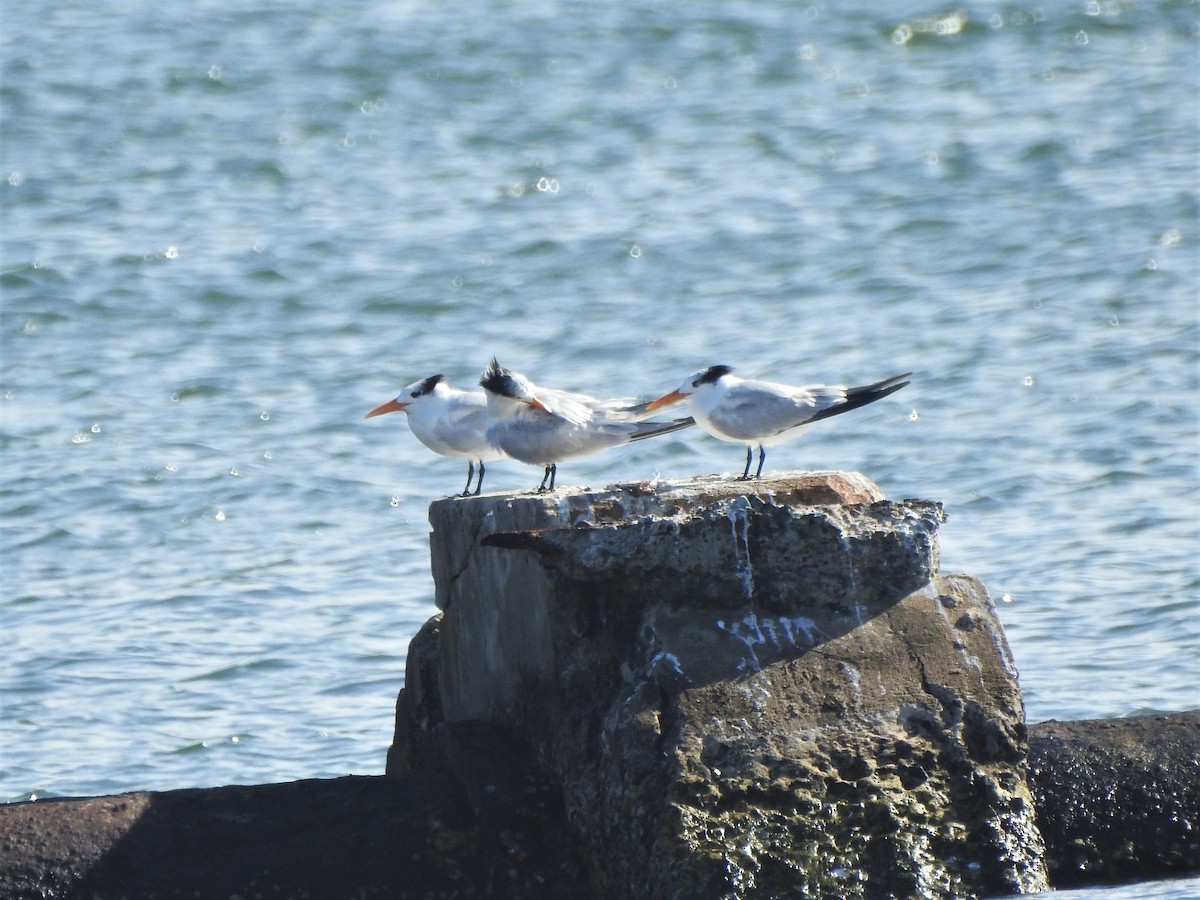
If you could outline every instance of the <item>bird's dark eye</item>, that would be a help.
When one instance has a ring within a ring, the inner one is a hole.
[[[415,399],[421,396],[423,392],[418,389],[412,392],[411,397]]]
[[[693,380],[690,385],[694,388],[698,387],[702,380],[702,379],[697,378],[699,379]]]

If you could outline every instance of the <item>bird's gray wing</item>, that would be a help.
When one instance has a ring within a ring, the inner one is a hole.
[[[713,424],[730,437],[741,440],[753,441],[775,435],[804,423],[821,411],[845,400],[845,388],[820,385],[798,388],[761,382],[746,382],[731,389],[724,403],[709,416]]]

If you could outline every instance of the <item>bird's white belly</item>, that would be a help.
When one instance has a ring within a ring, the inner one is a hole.
[[[490,445],[484,435],[484,413],[482,408],[476,417],[461,417],[451,420],[410,416],[409,423],[414,435],[427,447],[434,452],[447,457],[487,461],[502,458],[503,453]]]

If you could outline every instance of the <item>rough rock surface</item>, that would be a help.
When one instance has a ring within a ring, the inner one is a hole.
[[[590,891],[575,857],[563,844],[561,803],[544,785],[529,792],[527,777],[505,777],[497,763],[489,771],[492,804],[505,810],[501,829],[495,816],[471,807],[452,780],[430,772],[403,778],[355,777],[267,785],[136,793],[84,799],[45,800],[0,806],[0,895],[8,900],[56,898],[332,898],[587,897]],[[513,760],[500,745],[499,759]]]
[[[440,727],[446,773],[312,780],[292,783],[50,800],[0,805],[0,896],[10,900],[139,897],[419,897],[429,900],[514,896],[528,900],[603,897],[586,879],[551,781],[530,765],[528,751],[498,727],[469,723]],[[1196,823],[1200,818],[1196,765],[1200,759],[1200,710],[1165,716],[1030,725],[1030,776],[1055,888],[1200,873]]]
[[[1076,886],[1104,881],[1157,878],[1169,875],[1200,872],[1200,710],[1171,715],[1072,722],[1045,722],[1031,729],[1031,782],[1038,808],[1038,823],[1046,838],[1048,868],[1056,887]]]
[[[938,577],[936,530],[943,517],[938,504],[887,501],[862,476],[820,473],[743,482],[702,479],[678,484],[632,485],[588,493],[481,497],[441,501],[431,506],[433,570],[440,613],[412,644],[389,772],[437,765],[446,734],[476,720],[514,733],[562,791],[568,819],[602,895],[615,897],[754,896],[951,896],[1012,894],[1047,886],[1026,774],[1026,734],[1016,674],[994,609],[980,583],[964,576]]]

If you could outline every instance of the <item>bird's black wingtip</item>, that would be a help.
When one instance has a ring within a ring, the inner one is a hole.
[[[911,384],[911,377],[914,372],[907,372],[900,375],[894,376],[864,387],[851,389],[850,394],[867,393],[876,393],[882,396],[898,390]]]
[[[914,374],[910,372],[868,385],[847,389],[845,402],[833,406],[816,414],[813,419],[823,418],[849,411],[879,400],[905,387],[912,382],[905,380]]]

